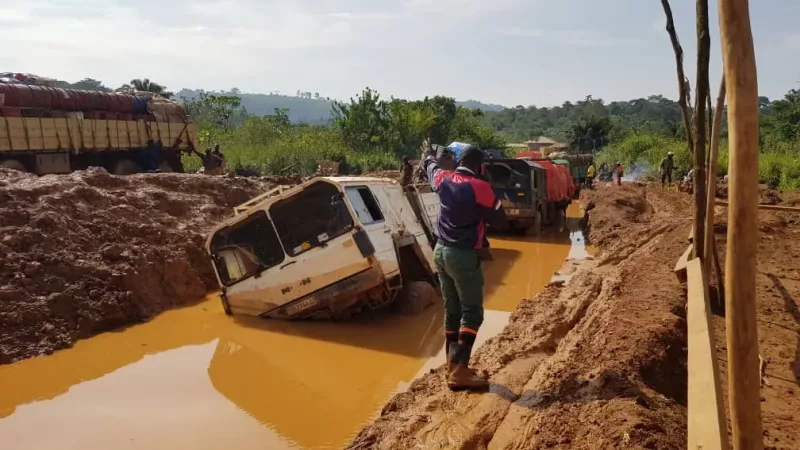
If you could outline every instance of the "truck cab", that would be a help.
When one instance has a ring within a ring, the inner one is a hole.
[[[509,228],[515,231],[526,231],[532,227],[537,231],[541,228],[547,200],[545,187],[546,185],[545,170],[541,167],[532,162],[521,159],[489,159],[484,162],[489,180],[495,194],[502,204],[505,210]]]
[[[375,309],[393,303],[401,295],[412,303],[430,303],[437,293],[432,250],[423,222],[414,212],[401,187],[391,180],[365,177],[319,177],[292,188],[269,192],[235,208],[236,215],[211,231],[206,245],[221,287],[221,299],[226,313],[288,319],[315,318],[344,319],[365,308]]]

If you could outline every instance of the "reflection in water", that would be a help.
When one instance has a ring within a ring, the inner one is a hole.
[[[376,413],[391,394],[406,388],[411,380],[443,362],[442,307],[438,304],[419,317],[399,317],[384,311],[349,323],[302,323],[226,317],[215,297],[195,306],[166,312],[148,323],[78,342],[73,348],[0,368],[0,432],[4,448],[23,449],[60,448],[237,449],[276,448],[340,448]],[[495,260],[485,265],[487,318],[479,338],[481,342],[500,331],[520,299],[532,296],[545,285],[567,257],[577,258],[568,245],[577,235],[566,230],[548,234],[539,239],[504,236],[492,237]]]

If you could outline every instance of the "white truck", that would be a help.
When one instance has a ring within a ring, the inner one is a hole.
[[[330,319],[346,319],[366,308],[375,309],[394,303],[409,313],[418,312],[439,296],[433,259],[432,227],[438,213],[438,195],[426,191],[425,186],[403,188],[392,180],[366,177],[318,177],[292,188],[278,188],[235,208],[236,215],[213,229],[206,243],[221,287],[220,297],[226,313],[289,319],[325,318]]]

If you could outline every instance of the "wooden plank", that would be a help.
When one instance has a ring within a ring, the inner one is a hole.
[[[137,126],[138,134],[140,141],[141,142],[145,142],[150,138],[149,133],[149,129],[146,122],[142,120],[138,121],[137,122]]]
[[[800,207],[774,205],[758,204],[757,207],[758,210],[781,211],[784,212],[800,212]],[[725,207],[729,207],[729,203],[724,201],[717,200],[716,203],[717,206]]]
[[[56,132],[59,142],[59,149],[70,150],[74,149],[70,141],[70,132],[68,126],[67,119],[54,119],[55,129],[56,127]]]
[[[158,122],[158,132],[156,140],[160,139],[163,142],[169,142],[169,138],[170,132],[169,123],[163,122]],[[157,125],[154,122],[153,125]]]
[[[130,148],[131,146],[127,123],[126,121],[116,121],[117,133],[118,144],[120,148]]]
[[[709,298],[707,276],[704,275],[700,259],[695,258],[687,263],[687,288],[688,378],[688,448],[692,450],[728,450],[726,418],[714,342],[711,334]]]
[[[119,138],[118,121],[116,120],[108,120],[107,123],[107,130],[109,138],[109,143],[108,147],[112,149],[120,148]]]
[[[81,135],[82,143],[82,149],[87,150],[92,150],[95,148],[94,137],[94,129],[95,121],[89,120],[80,120]]]
[[[40,118],[41,133],[43,142],[42,149],[51,150],[59,150],[60,145],[54,119],[50,118]]]
[[[41,150],[44,146],[41,123],[39,118],[23,118],[27,133],[27,145],[30,150]]]
[[[82,141],[81,128],[80,124],[79,119],[75,118],[67,118],[67,126],[69,130],[70,142],[71,148],[74,150],[80,150],[83,146]]]
[[[687,265],[693,251],[693,244],[690,244],[682,255],[676,263],[674,270],[675,275],[676,275],[680,282],[685,282],[687,278],[686,269],[687,271]]]
[[[108,120],[91,120],[92,125],[94,137],[94,144],[93,149],[98,150],[106,150],[109,146],[108,124]]]

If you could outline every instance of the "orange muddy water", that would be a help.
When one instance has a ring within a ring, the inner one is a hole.
[[[283,322],[225,316],[215,295],[197,305],[165,312],[150,322],[78,342],[74,347],[51,355],[0,367],[0,439],[3,447],[16,450],[41,449],[220,449],[342,448],[379,410],[392,394],[405,389],[416,376],[443,362],[442,307],[436,304],[419,317],[399,317],[384,311],[349,323],[319,323]],[[519,300],[534,295],[553,278],[566,259],[585,258],[581,233],[564,230],[540,238],[501,236],[490,239],[495,260],[486,264],[486,320],[479,336],[481,342],[502,330]],[[569,216],[578,216],[578,207],[573,204]],[[567,225],[575,231],[578,222],[572,218]]]

